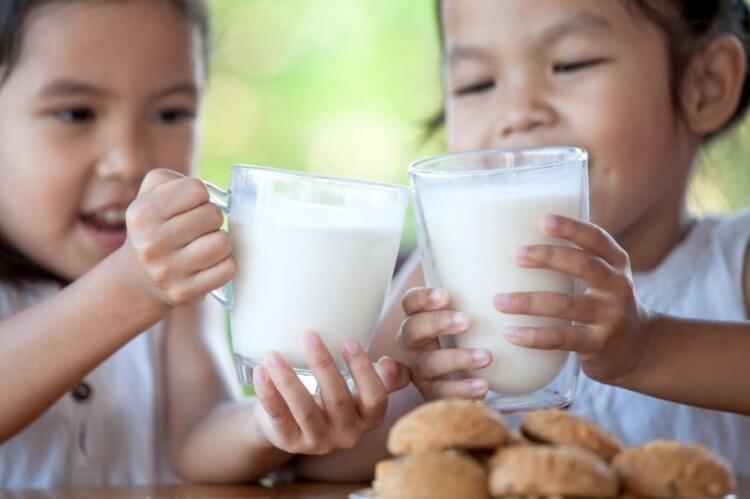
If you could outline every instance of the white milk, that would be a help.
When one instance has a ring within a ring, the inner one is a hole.
[[[568,293],[574,292],[574,279],[561,273],[519,267],[514,257],[522,246],[532,244],[563,244],[539,233],[538,223],[546,213],[554,213],[577,218],[581,217],[580,183],[569,187],[505,186],[491,186],[461,190],[438,190],[422,192],[431,247],[439,281],[451,294],[453,308],[467,312],[473,320],[473,326],[468,333],[456,337],[457,346],[464,348],[484,348],[492,352],[494,362],[488,367],[471,374],[487,379],[492,390],[498,393],[513,395],[528,393],[542,388],[554,380],[563,368],[568,356],[567,352],[532,350],[516,346],[503,339],[503,330],[509,326],[547,326],[561,323],[555,319],[506,315],[493,308],[493,296],[500,292],[550,291]],[[428,277],[431,287],[437,284]]]
[[[294,368],[307,369],[302,342],[303,332],[312,329],[317,331],[341,368],[345,367],[340,352],[345,338],[354,337],[367,348],[390,282],[401,236],[401,225],[383,228],[374,222],[362,225],[361,215],[339,207],[276,201],[273,209],[266,208],[261,220],[254,220],[252,212],[232,216],[230,224],[234,255],[238,264],[238,274],[234,281],[234,302],[231,314],[231,322],[234,352],[252,360],[261,361],[269,350],[279,350]]]

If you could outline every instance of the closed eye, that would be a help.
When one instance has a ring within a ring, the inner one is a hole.
[[[165,108],[156,112],[153,118],[155,122],[165,124],[176,124],[195,119],[195,113],[192,109],[185,107],[173,107],[171,108]]]
[[[480,93],[488,91],[495,87],[495,80],[486,80],[478,83],[462,87],[454,91],[454,95],[459,96],[464,96],[466,95]]]
[[[603,64],[604,63],[608,62],[608,60],[604,58],[596,58],[594,59],[588,59],[576,61],[559,63],[555,63],[553,67],[553,72],[556,74],[565,74],[572,73]]]
[[[68,108],[64,108],[54,111],[53,114],[56,118],[66,123],[75,124],[83,124],[94,120],[95,114],[91,108],[85,107],[72,107]]]

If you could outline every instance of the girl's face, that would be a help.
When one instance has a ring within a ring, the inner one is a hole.
[[[170,2],[153,0],[129,0],[125,1],[98,1],[54,2],[32,12],[26,23],[19,60],[0,89],[0,234],[12,246],[44,268],[70,280],[79,277],[124,243],[126,236],[124,217],[126,208],[136,196],[141,180],[150,169],[162,167],[189,173],[195,155],[196,122],[204,70],[198,33]]]
[[[666,35],[633,8],[618,0],[443,0],[446,61],[448,138],[451,150],[556,145],[576,145],[590,150],[590,164],[592,220],[618,237],[647,215],[664,208],[664,202],[681,204],[691,160],[699,141],[689,132],[675,110]]]

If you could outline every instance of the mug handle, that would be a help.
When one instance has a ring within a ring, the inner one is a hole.
[[[229,191],[226,191],[211,183],[203,181],[209,194],[210,202],[220,208],[227,215],[229,214],[231,197]],[[227,309],[231,309],[233,302],[233,286],[231,280],[221,288],[211,291],[210,294]]]

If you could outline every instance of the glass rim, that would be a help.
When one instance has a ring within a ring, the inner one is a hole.
[[[328,175],[319,174],[311,172],[292,170],[275,167],[264,166],[247,163],[237,163],[232,165],[231,169],[232,173],[236,170],[252,170],[272,177],[289,178],[301,178],[309,181],[321,183],[363,187],[375,190],[382,190],[398,192],[408,194],[410,190],[409,186],[384,182],[371,181]]]
[[[519,172],[543,170],[588,159],[588,151],[582,148],[573,146],[547,146],[543,147],[528,147],[479,149],[442,154],[428,157],[410,163],[408,170],[410,176],[465,176],[492,175],[511,170],[515,173]],[[531,155],[547,155],[558,154],[558,158],[543,162],[544,163],[508,168],[496,168],[488,169],[484,168],[453,170],[437,167],[431,167],[427,165],[463,158],[499,155],[517,154],[518,153],[527,153]]]

